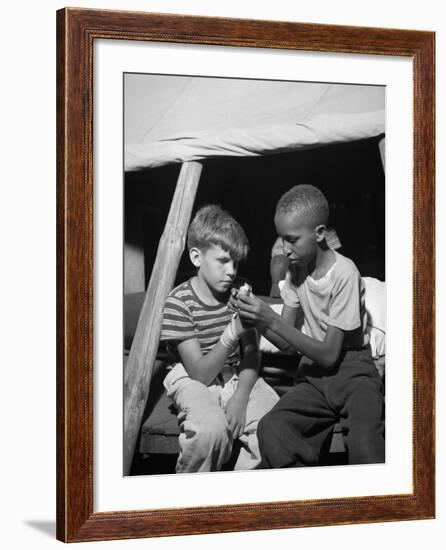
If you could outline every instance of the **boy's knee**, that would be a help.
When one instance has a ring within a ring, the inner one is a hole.
[[[259,424],[257,434],[261,458],[263,466],[267,468],[280,468],[313,463],[317,458],[314,452],[302,439],[297,431],[287,425],[284,415],[273,411],[262,418]]]
[[[384,397],[380,385],[370,380],[359,380],[350,386],[345,405],[345,410],[350,418],[355,421],[371,421],[382,418],[384,410]]]
[[[277,432],[277,420],[274,414],[270,412],[261,418],[258,424],[257,431],[257,436],[260,449],[263,454],[264,449],[268,449],[272,443],[273,445]]]
[[[196,434],[203,449],[215,449],[230,445],[232,436],[224,414],[225,413],[212,415],[205,419],[206,421],[201,424],[199,429]]]
[[[220,415],[217,411],[208,412],[208,414],[202,413],[199,418],[189,416],[182,425],[179,439],[181,451],[176,470],[178,473],[204,471],[213,471],[220,470],[225,462],[230,458],[232,447],[232,435],[227,424],[222,410]]]

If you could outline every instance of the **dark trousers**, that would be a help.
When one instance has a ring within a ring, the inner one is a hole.
[[[384,430],[384,401],[382,383],[371,358],[369,349],[357,351],[344,351],[337,365],[323,375],[322,369],[304,357],[299,367],[297,385],[285,394],[269,413],[264,416],[259,423],[257,432],[263,466],[270,468],[309,466],[318,464],[322,450],[332,433],[335,423],[340,422],[348,455],[349,464],[381,463],[385,461]]]

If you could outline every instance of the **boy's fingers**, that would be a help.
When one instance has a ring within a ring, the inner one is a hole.
[[[242,296],[241,298],[239,295],[238,302],[238,308],[245,311],[247,310],[250,311],[255,311],[260,309],[264,303],[260,300],[261,299]]]
[[[231,431],[233,431],[235,419],[232,416],[228,415],[227,411],[225,411],[228,424],[231,429]]]
[[[254,315],[250,313],[245,313],[241,312],[241,318],[243,323],[250,322],[252,322],[253,323],[256,319]]]
[[[232,417],[227,418],[228,425],[234,438],[238,438],[241,433],[240,426],[236,418]]]
[[[238,297],[238,301],[247,304],[253,304],[257,301],[256,300],[252,295],[243,294],[239,294]]]
[[[238,309],[242,311],[254,311],[256,308],[256,303],[248,302],[243,301],[243,303],[239,298],[238,303]]]

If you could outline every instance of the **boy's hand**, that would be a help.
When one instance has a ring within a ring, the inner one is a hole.
[[[234,313],[231,319],[220,338],[220,342],[227,348],[232,350],[237,344],[241,336],[246,329],[243,325],[241,321],[240,317],[238,313]]]
[[[243,333],[245,329],[241,321],[240,316],[237,312],[233,317],[232,320],[232,324],[233,330],[238,339],[241,335]]]
[[[235,320],[235,324],[234,328],[238,337],[245,329],[253,327],[248,323],[247,325],[241,317],[238,314],[238,301],[239,297],[244,296],[248,296],[252,294],[251,287],[248,283],[244,283],[240,288],[231,288],[231,294],[229,300],[229,307],[237,313]]]
[[[238,288],[236,287],[232,287],[231,290],[229,300],[228,302],[230,307],[235,311],[238,311],[237,304],[237,300],[240,295],[250,295],[252,290],[250,285],[248,285],[250,284],[246,282]]]
[[[232,432],[234,439],[240,437],[244,431],[246,420],[246,415],[247,399],[239,394],[234,393],[227,403],[225,407],[225,413],[228,424]]]
[[[269,327],[274,313],[272,309],[264,302],[252,294],[248,295],[239,295],[237,301],[238,310],[243,323],[248,325],[251,324],[261,329]]]
[[[238,312],[238,301],[237,303],[238,295],[238,289],[232,287],[228,303],[230,307],[234,312]]]

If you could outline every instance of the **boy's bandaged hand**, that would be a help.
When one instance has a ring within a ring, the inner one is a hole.
[[[221,343],[228,349],[233,349],[238,342],[240,336],[245,329],[244,329],[239,316],[236,312],[231,319],[230,323],[226,327],[220,339]]]
[[[246,328],[243,324],[241,320],[240,316],[237,312],[233,317],[232,321],[233,325],[233,329],[236,334],[238,339]],[[238,290],[237,295],[237,299],[241,296],[251,296],[251,286],[245,282]]]
[[[237,309],[237,301],[240,295],[250,295],[252,290],[248,282],[244,282],[240,287],[232,286],[228,304],[231,308],[236,311]]]
[[[246,282],[238,289],[238,295],[250,295],[252,290],[250,285]]]
[[[251,285],[250,287],[249,283],[245,282],[236,292],[235,296],[234,296],[236,300],[236,310],[238,313],[238,301],[240,297],[245,296],[251,296],[252,292]],[[239,336],[246,328],[247,328],[243,322],[239,315],[238,315],[236,319],[237,328]]]
[[[235,313],[231,321],[232,329],[237,337],[237,340],[245,329],[242,324],[240,317],[238,313]]]
[[[234,348],[237,343],[240,336],[246,329],[242,323],[238,312],[236,312],[222,334],[221,339],[222,344],[229,349]],[[234,288],[232,289],[229,303],[232,307],[232,309],[236,309],[238,297],[241,296],[249,296],[251,293],[251,286],[245,282],[238,290]]]

